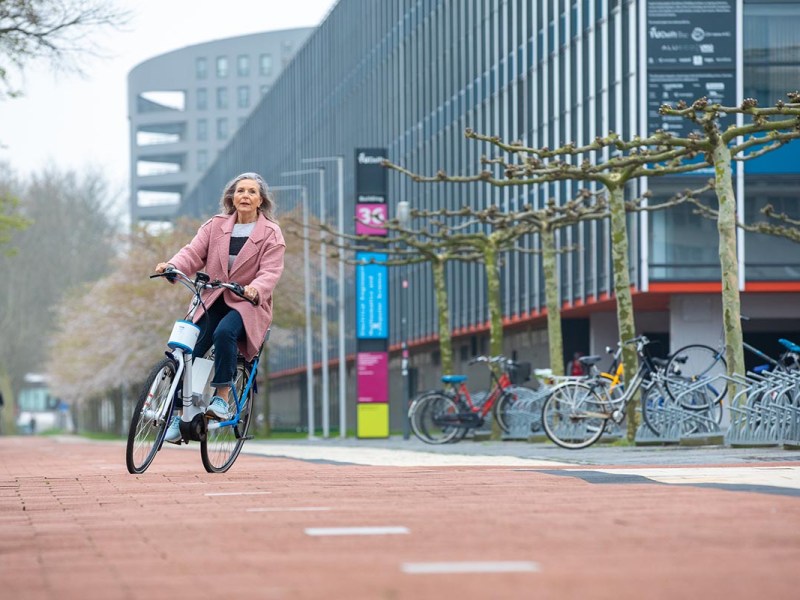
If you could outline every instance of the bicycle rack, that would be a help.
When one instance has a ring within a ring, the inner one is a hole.
[[[510,430],[504,435],[504,439],[515,440],[528,440],[534,437],[544,436],[541,420],[541,413],[543,404],[550,392],[550,388],[541,383],[537,390],[521,387],[517,388],[517,399],[507,411],[507,422]]]
[[[721,376],[708,380],[699,381],[691,384],[686,384],[676,398],[661,398],[662,402],[652,409],[653,413],[648,413],[651,419],[655,419],[658,435],[643,422],[637,430],[635,441],[639,445],[677,444],[692,445],[706,443],[711,443],[722,436],[722,430],[712,411],[721,409],[720,405],[710,404],[707,410],[687,408],[688,400],[720,380]]]
[[[788,448],[800,448],[800,411],[797,406],[800,401],[800,372],[765,372],[760,374],[748,373],[746,377],[737,379],[736,382],[741,388],[734,397],[730,405],[731,423],[726,438],[726,443],[734,447],[771,446],[783,445]]]

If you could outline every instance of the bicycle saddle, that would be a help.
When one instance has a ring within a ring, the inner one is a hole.
[[[792,352],[800,352],[800,345],[794,343],[789,340],[782,338],[781,337],[778,341],[788,350]]]
[[[441,377],[441,381],[445,383],[456,384],[460,383],[467,380],[467,376],[461,375],[445,375]]]
[[[591,355],[589,356],[583,356],[578,359],[580,363],[588,367],[593,365],[599,362],[603,357],[596,355]]]

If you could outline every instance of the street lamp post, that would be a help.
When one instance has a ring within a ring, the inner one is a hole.
[[[307,397],[308,427],[308,439],[314,439],[315,426],[313,364],[312,328],[311,323],[310,281],[310,250],[308,232],[308,212],[307,189],[305,185],[289,185],[287,186],[270,186],[270,190],[274,191],[287,190],[300,190],[303,215],[303,219],[304,280],[305,324],[306,339],[305,343],[306,357]]]
[[[327,309],[327,246],[323,237],[320,246],[320,258],[321,262],[320,269],[321,291],[321,362],[322,380],[321,384],[322,406],[322,422],[323,438],[329,438],[330,399],[329,394],[329,359],[328,336]],[[289,176],[304,175],[316,173],[319,175],[319,200],[320,204],[319,217],[321,226],[326,224],[325,212],[325,168],[317,168],[285,172],[281,176]],[[304,238],[308,239],[307,226]]]
[[[347,392],[346,379],[346,340],[345,317],[345,269],[344,254],[341,248],[343,239],[339,238],[338,281],[338,345],[339,363],[338,367],[339,389],[339,438],[346,438],[346,396]],[[340,234],[344,232],[344,158],[340,156],[333,156],[329,157],[317,157],[300,159],[304,163],[337,161],[337,189],[338,193],[337,204],[337,226]]]
[[[401,350],[402,354],[401,363],[403,419],[403,439],[407,441],[410,437],[409,408],[408,404],[410,399],[408,333],[407,313],[408,307],[408,265],[404,264],[402,270],[402,287],[400,295],[401,321]],[[396,214],[399,225],[404,229],[408,229],[410,222],[410,210],[408,201],[402,200],[397,203]]]

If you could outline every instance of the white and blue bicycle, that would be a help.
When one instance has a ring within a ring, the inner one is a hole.
[[[164,277],[173,282],[180,282],[193,293],[193,300],[185,318],[175,323],[167,345],[166,357],[154,366],[144,385],[133,413],[127,440],[126,463],[130,474],[141,474],[148,468],[163,445],[167,428],[173,412],[174,400],[178,398],[182,407],[180,444],[199,440],[203,465],[208,472],[223,473],[233,465],[247,439],[249,426],[252,419],[255,381],[261,350],[251,363],[239,356],[236,372],[229,396],[229,419],[221,421],[208,419],[204,413],[213,395],[213,347],[205,357],[193,357],[193,352],[200,330],[191,320],[203,302],[204,292],[222,287],[245,299],[243,286],[232,282],[211,281],[206,273],[198,272],[194,280],[176,269],[170,268],[150,278]],[[269,330],[261,346],[269,338]]]

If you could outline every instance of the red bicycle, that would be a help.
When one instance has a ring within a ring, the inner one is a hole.
[[[519,363],[500,356],[492,357],[480,356],[471,360],[469,364],[484,363],[488,366],[492,380],[492,385],[488,394],[481,398],[477,395],[473,398],[466,384],[467,377],[463,375],[446,375],[441,377],[446,389],[423,392],[412,403],[409,409],[409,419],[413,433],[424,442],[431,444],[440,444],[459,441],[465,437],[469,431],[481,427],[490,411],[504,433],[508,431],[507,413],[516,401],[520,390],[527,390],[515,384],[527,380],[530,375],[530,363]],[[498,363],[501,367],[500,374],[492,367]]]

